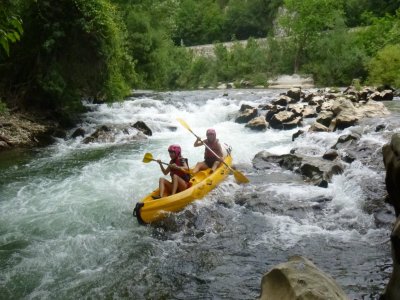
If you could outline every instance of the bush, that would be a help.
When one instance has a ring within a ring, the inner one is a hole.
[[[369,74],[368,79],[369,84],[388,85],[399,88],[400,86],[400,43],[395,45],[389,45],[378,51],[375,57],[369,62],[368,67]]]
[[[0,100],[0,115],[8,114],[8,109],[6,103],[5,103]]]

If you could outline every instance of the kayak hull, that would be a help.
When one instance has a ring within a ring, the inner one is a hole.
[[[192,185],[191,187],[179,193],[158,199],[154,199],[153,196],[159,195],[159,190],[157,189],[152,192],[139,201],[134,209],[133,214],[137,219],[140,224],[148,224],[163,219],[171,213],[179,211],[195,200],[203,198],[207,194],[213,189],[229,175],[230,170],[227,166],[228,164],[229,168],[232,164],[232,159],[231,155],[227,155],[224,160],[225,164],[221,164],[212,174],[210,169],[201,171],[193,175],[190,181]]]

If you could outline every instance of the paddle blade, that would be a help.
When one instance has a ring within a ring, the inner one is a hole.
[[[181,118],[177,118],[177,121],[184,127],[190,131],[191,131],[191,129],[187,123],[182,119]]]
[[[150,153],[146,153],[144,156],[142,161],[145,163],[148,163],[154,160],[152,154]]]
[[[241,183],[248,183],[249,181],[249,180],[245,175],[240,172],[236,170],[235,169],[233,173],[236,180]]]

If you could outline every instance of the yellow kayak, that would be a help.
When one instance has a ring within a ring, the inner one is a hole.
[[[139,224],[147,224],[162,219],[172,212],[177,212],[181,210],[194,200],[202,198],[213,189],[230,174],[228,166],[231,167],[232,163],[232,158],[230,154],[224,158],[225,164],[221,164],[212,174],[209,169],[194,174],[190,181],[192,185],[191,187],[179,193],[158,199],[153,199],[153,196],[159,195],[159,190],[157,189],[152,192],[138,202],[132,214],[137,218]]]

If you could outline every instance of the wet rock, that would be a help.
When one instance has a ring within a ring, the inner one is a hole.
[[[309,131],[312,132],[328,132],[330,131],[329,128],[322,124],[317,122],[315,122],[310,126]]]
[[[248,122],[248,123],[244,126],[253,130],[260,131],[262,131],[268,128],[268,124],[266,121],[264,116],[262,116],[254,118]]]
[[[389,203],[394,206],[397,218],[400,214],[400,170],[400,133],[395,133],[397,134],[393,134],[390,144],[384,145],[382,149],[383,157],[384,164],[386,169],[386,175],[385,180],[386,186],[389,196]]]
[[[376,125],[375,132],[379,132],[385,130],[386,126],[387,125],[381,124],[377,126]]]
[[[329,181],[333,175],[342,173],[345,167],[339,162],[333,162],[325,160],[321,158],[290,154],[280,155],[273,155],[265,151],[257,153],[253,160],[253,166],[257,169],[272,169],[278,165],[283,168],[290,170],[302,175],[315,184],[320,184],[322,179],[323,180]]]
[[[307,299],[322,300],[331,299],[339,300],[340,299],[347,300],[348,298],[344,292],[331,277],[320,270],[309,260],[300,256],[295,256],[290,258],[288,262],[280,264],[276,266],[262,277],[260,300]]]
[[[292,99],[297,102],[300,101],[301,95],[302,97],[301,89],[299,88],[292,88],[287,91],[286,95]]]
[[[152,136],[152,132],[150,128],[142,121],[137,121],[136,123],[131,126],[142,132],[146,135],[148,136]]]
[[[236,123],[246,123],[250,121],[251,119],[255,118],[258,114],[258,112],[256,108],[248,108],[241,112],[240,112],[238,116],[235,120]]]
[[[278,99],[274,100],[273,100],[270,102],[274,105],[283,106],[287,106],[290,102],[291,104],[292,99],[289,97],[284,95],[280,95]]]
[[[331,111],[321,111],[318,115],[316,122],[321,124],[325,126],[325,127],[329,127],[330,124],[334,117],[334,113]]]
[[[337,151],[332,149],[324,153],[322,158],[328,160],[332,161],[336,159],[339,155]]]
[[[292,135],[292,141],[293,141],[301,135],[305,133],[304,132],[303,130],[298,130],[297,132]]]
[[[391,243],[391,249],[393,264],[393,270],[389,281],[382,295],[381,300],[396,300],[400,299],[400,283],[399,285],[400,279],[400,216],[396,222],[394,226],[390,237]]]
[[[86,133],[86,131],[82,128],[78,128],[72,133],[71,138],[75,138],[79,136],[84,137]]]

